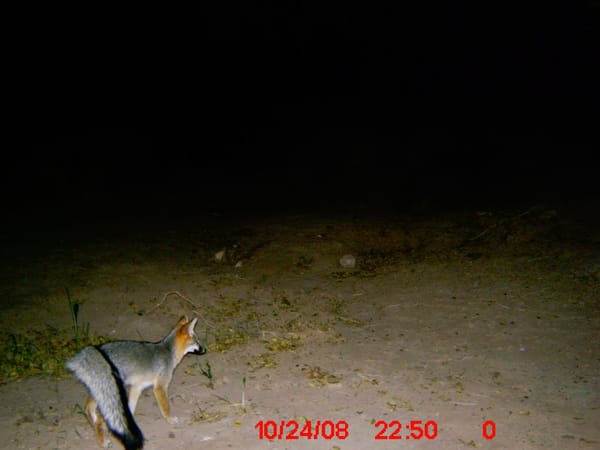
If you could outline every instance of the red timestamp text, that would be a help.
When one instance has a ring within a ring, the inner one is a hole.
[[[277,422],[273,420],[259,421],[255,424],[254,428],[258,430],[258,439],[279,440],[320,439],[328,440],[333,439],[343,440],[349,437],[349,426],[347,422],[343,420],[335,422],[328,420],[323,421],[319,420],[314,421],[308,420],[301,424],[297,421],[292,419],[287,421],[283,420]]]
[[[396,420],[387,421],[379,420],[374,423],[375,428],[380,430],[375,434],[374,439],[379,440],[393,440],[410,439],[417,440],[425,438],[425,439],[432,440],[436,438],[438,434],[438,427],[436,422],[432,420],[428,420],[424,424],[422,420],[412,420],[408,423],[403,425],[400,421]]]

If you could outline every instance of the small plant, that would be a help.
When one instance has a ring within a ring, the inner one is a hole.
[[[12,381],[39,375],[58,378],[68,375],[64,366],[64,361],[82,348],[89,345],[98,345],[106,342],[106,338],[99,336],[90,336],[88,323],[82,328],[78,322],[79,303],[73,301],[68,288],[65,288],[72,320],[72,335],[66,330],[60,330],[50,327],[43,330],[30,330],[25,334],[0,331],[0,355],[4,355],[0,360],[0,385]]]
[[[97,336],[83,338],[76,344],[70,333],[48,327],[43,330],[31,330],[26,334],[0,332],[0,352],[3,356],[0,360],[0,385],[7,382],[25,378],[31,376],[47,376],[58,378],[68,375],[63,362],[81,348],[87,345],[97,345],[107,342],[105,338]]]
[[[80,334],[80,330],[79,326],[78,317],[80,303],[74,302],[71,297],[69,289],[65,288],[66,293],[72,320],[73,331],[74,335],[74,340],[77,347],[79,347],[80,336],[87,340],[89,336],[89,323],[85,325],[83,329],[83,333]]]
[[[269,341],[264,341],[264,344],[267,349],[271,351],[277,351],[281,352],[290,351],[294,351],[302,344],[300,336],[291,335],[289,339],[285,338],[274,337]]]
[[[192,422],[216,422],[226,417],[226,413],[221,411],[209,411],[206,409],[198,408],[198,410],[192,417]]]
[[[213,378],[212,369],[209,361],[207,361],[206,365],[206,369],[204,369],[200,364],[200,368],[202,375],[206,376],[209,380],[208,385],[209,388],[214,389]]]
[[[232,327],[228,327],[225,329],[220,329],[213,332],[214,342],[208,346],[208,350],[212,353],[217,352],[223,352],[234,346],[246,343],[249,339],[250,335],[242,330],[237,330]]]
[[[245,407],[246,403],[245,398],[246,400],[246,377],[244,376],[242,380],[242,391],[241,406],[245,413]]]

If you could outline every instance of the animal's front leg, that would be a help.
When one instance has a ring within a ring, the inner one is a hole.
[[[168,394],[168,386],[164,385],[156,384],[153,389],[158,404],[161,412],[164,418],[171,424],[178,424],[178,417],[170,417],[170,412]]]

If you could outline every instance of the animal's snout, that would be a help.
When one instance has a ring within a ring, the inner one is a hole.
[[[201,345],[198,344],[198,348],[196,349],[192,352],[191,353],[198,355],[202,355],[206,353],[207,352],[206,348]]]

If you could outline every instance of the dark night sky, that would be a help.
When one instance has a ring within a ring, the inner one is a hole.
[[[337,6],[324,2],[275,2],[276,7],[256,7],[252,2],[161,13],[151,19],[104,11],[97,25],[88,15],[49,26],[30,40],[20,83],[27,110],[14,152],[7,152],[3,191],[13,218],[43,214],[107,216],[148,211],[161,214],[213,210],[320,206],[326,208],[363,203],[397,209],[424,201],[457,206],[516,200],[597,197],[598,114],[598,46],[595,40],[600,9],[598,1],[562,2],[537,8],[502,4],[468,6],[467,2],[417,2],[423,6]]]

